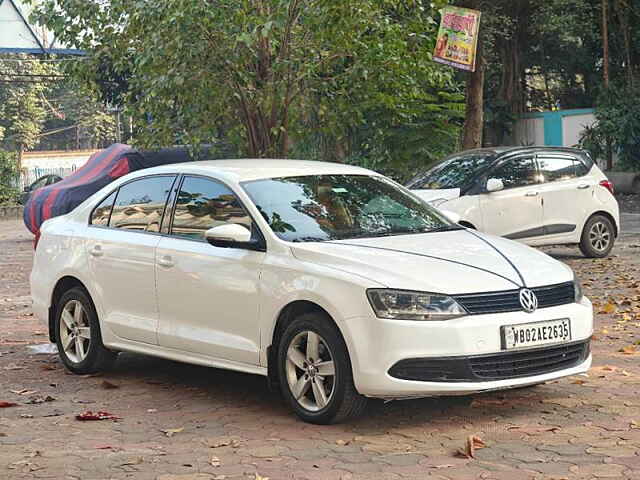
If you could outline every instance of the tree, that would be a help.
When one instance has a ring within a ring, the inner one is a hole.
[[[0,59],[0,77],[9,78],[0,90],[0,117],[5,133],[4,141],[13,146],[18,153],[17,162],[19,171],[21,168],[22,153],[27,149],[33,148],[39,141],[39,137],[46,115],[43,99],[49,87],[45,78],[52,73],[49,65],[34,61],[30,61],[20,56],[21,62],[16,62]]]
[[[18,151],[18,163],[20,163],[22,152],[38,147],[49,149],[93,148],[114,142],[115,134],[115,121],[104,105],[100,104],[93,91],[83,87],[65,76],[58,65],[62,62],[68,63],[81,62],[81,60],[49,58],[41,59],[23,55],[5,55],[0,58],[0,131],[0,144],[3,148]]]
[[[271,156],[286,157],[311,137],[321,134],[333,144],[333,160],[348,157],[347,132],[360,131],[369,118],[385,118],[398,125],[403,117],[412,120],[430,115],[429,104],[455,104],[437,92],[455,94],[451,71],[429,62],[434,43],[436,10],[446,1],[408,0],[222,0],[110,1],[44,0],[35,14],[62,41],[96,53],[76,67],[75,75],[96,86],[101,78],[100,68],[109,65],[109,75],[121,79],[118,85],[126,87],[121,99],[135,119],[137,142],[145,146],[231,139],[242,153],[257,157]]]

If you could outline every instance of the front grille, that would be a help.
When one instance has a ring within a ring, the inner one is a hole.
[[[469,362],[470,368],[476,377],[488,380],[514,378],[525,376],[537,375],[564,369],[577,365],[586,359],[589,353],[589,342],[583,342],[522,351],[506,352],[491,356],[477,357],[470,357]]]
[[[588,358],[590,350],[589,340],[567,344],[543,347],[517,351],[510,351],[483,355],[434,358],[418,358],[401,360],[392,366],[388,373],[393,377],[406,380],[440,382],[485,381],[508,379],[539,375],[573,367],[581,363]]]
[[[519,298],[519,289],[505,291],[474,294],[454,295],[453,297],[469,314],[478,314],[499,313],[519,311],[523,310]],[[538,308],[543,308],[573,303],[575,299],[574,287],[573,282],[566,282],[564,283],[541,287],[530,288],[538,298]]]

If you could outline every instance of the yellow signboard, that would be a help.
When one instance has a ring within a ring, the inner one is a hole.
[[[433,58],[437,62],[468,71],[475,71],[476,53],[481,12],[476,10],[449,6],[441,9],[441,22]]]

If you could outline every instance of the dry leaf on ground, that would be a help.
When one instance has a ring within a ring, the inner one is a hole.
[[[184,427],[179,427],[181,428],[169,429],[165,429],[160,431],[166,435],[164,436],[171,437],[174,435],[174,434],[182,432],[184,429]]]
[[[618,351],[626,355],[632,355],[640,353],[637,349],[637,345],[627,345]]]
[[[557,431],[561,428],[557,426],[550,426],[528,425],[514,425],[507,428],[509,431],[516,430],[523,433],[529,435],[537,435],[542,434],[547,432],[551,432],[555,433]]]
[[[481,438],[474,435],[469,435],[466,440],[465,447],[460,449],[456,453],[456,455],[465,458],[475,458],[475,450],[487,447]]]
[[[111,420],[116,420],[120,418],[108,412],[104,411],[93,412],[91,411],[87,411],[80,414],[76,415],[76,419],[80,421],[88,421]]]

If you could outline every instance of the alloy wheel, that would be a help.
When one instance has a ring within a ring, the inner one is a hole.
[[[299,405],[305,409],[313,412],[321,410],[327,406],[332,399],[335,389],[335,370],[334,357],[325,340],[314,331],[303,331],[295,336],[288,347],[285,367],[287,380],[290,392]]]
[[[589,231],[589,240],[593,248],[598,251],[605,251],[608,247],[611,241],[611,233],[608,228],[604,223],[600,222],[594,223]]]
[[[91,333],[86,311],[79,300],[70,300],[65,306],[62,311],[59,325],[61,342],[64,353],[69,360],[74,363],[80,363],[88,356],[91,340]]]

